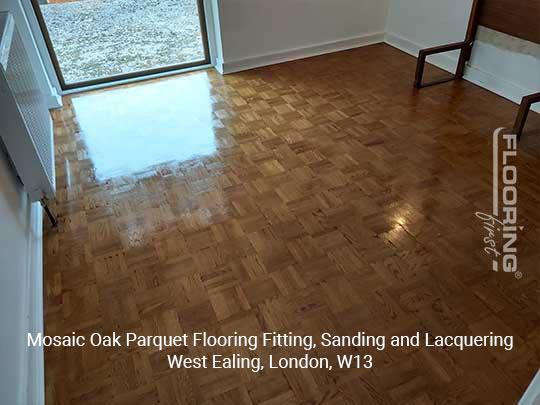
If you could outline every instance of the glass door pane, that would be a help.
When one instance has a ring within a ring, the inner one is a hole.
[[[122,79],[141,75],[209,63],[208,49],[202,4],[201,0],[33,0],[37,15],[61,82],[64,88],[70,88]]]

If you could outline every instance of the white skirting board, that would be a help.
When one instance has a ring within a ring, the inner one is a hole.
[[[239,60],[227,61],[217,60],[216,64],[216,68],[220,73],[225,74],[233,73],[260,67],[311,57],[360,47],[384,42],[384,33],[379,32],[377,33],[371,33],[351,38],[323,43],[300,48],[286,50],[275,53],[255,56]]]
[[[25,304],[25,335],[20,337],[26,342],[28,332],[36,333],[44,331],[43,292],[43,211],[39,202],[32,203],[29,234],[28,251],[28,263]],[[41,405],[45,403],[44,352],[42,347],[27,347],[23,359],[26,365],[21,368],[25,373],[21,378],[22,383],[20,397],[23,403]]]
[[[387,33],[377,32],[351,38],[282,51],[275,53],[255,56],[243,59],[231,61],[223,61],[218,59],[215,66],[218,71],[223,74],[233,73],[251,69],[320,55],[335,52],[366,46],[384,42],[417,58],[419,50],[429,46],[415,43],[394,33]],[[535,91],[523,88],[516,84],[487,72],[475,66],[470,65],[466,68],[465,79],[516,103],[520,103],[523,96],[534,93]],[[434,55],[429,58],[429,62],[442,69],[452,73],[456,70],[458,54],[453,53]],[[540,113],[540,106],[536,105],[531,109]]]
[[[466,69],[464,79],[478,85],[519,105],[523,96],[535,93],[535,90],[526,89],[516,84],[487,72],[475,66],[468,65]],[[429,46],[415,43],[398,35],[391,33],[385,33],[385,40],[386,43],[415,57],[417,57],[420,50]],[[454,73],[457,66],[457,52],[430,56],[428,62],[448,72]],[[540,106],[537,105],[532,108],[533,111],[540,112]],[[415,79],[412,76],[411,82]]]

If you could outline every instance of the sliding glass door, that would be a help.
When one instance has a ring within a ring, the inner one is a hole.
[[[68,89],[114,81],[205,64],[209,63],[208,42],[204,15],[203,0],[32,0],[37,16],[62,87]]]

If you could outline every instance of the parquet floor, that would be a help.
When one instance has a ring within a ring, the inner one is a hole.
[[[491,210],[491,133],[496,127],[512,124],[517,106],[468,82],[456,82],[415,92],[411,87],[416,59],[386,45],[377,45],[222,77],[210,70],[129,87],[67,97],[63,109],[55,113],[59,230],[45,232],[45,326],[47,335],[132,332],[150,335],[170,335],[200,331],[218,334],[256,334],[266,331],[350,334],[363,330],[371,334],[414,334],[417,330],[435,335],[510,334],[516,338],[514,351],[478,349],[462,352],[447,348],[391,349],[373,353],[375,366],[370,370],[266,370],[259,374],[235,370],[169,370],[164,353],[148,349],[51,348],[46,350],[47,404],[263,404],[308,403],[349,404],[514,403],[522,394],[538,368],[540,348],[539,280],[540,244],[540,130],[540,120],[533,114],[518,157],[520,222],[525,226],[519,242],[519,264],[523,279],[491,272],[489,258],[482,253],[484,232],[474,212]],[[142,91],[136,108],[130,107],[129,91]]]

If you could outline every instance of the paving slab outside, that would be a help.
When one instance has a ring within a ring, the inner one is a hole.
[[[74,83],[128,73],[204,60],[204,50],[196,0],[82,0],[78,1],[41,4],[41,10],[66,83]]]

